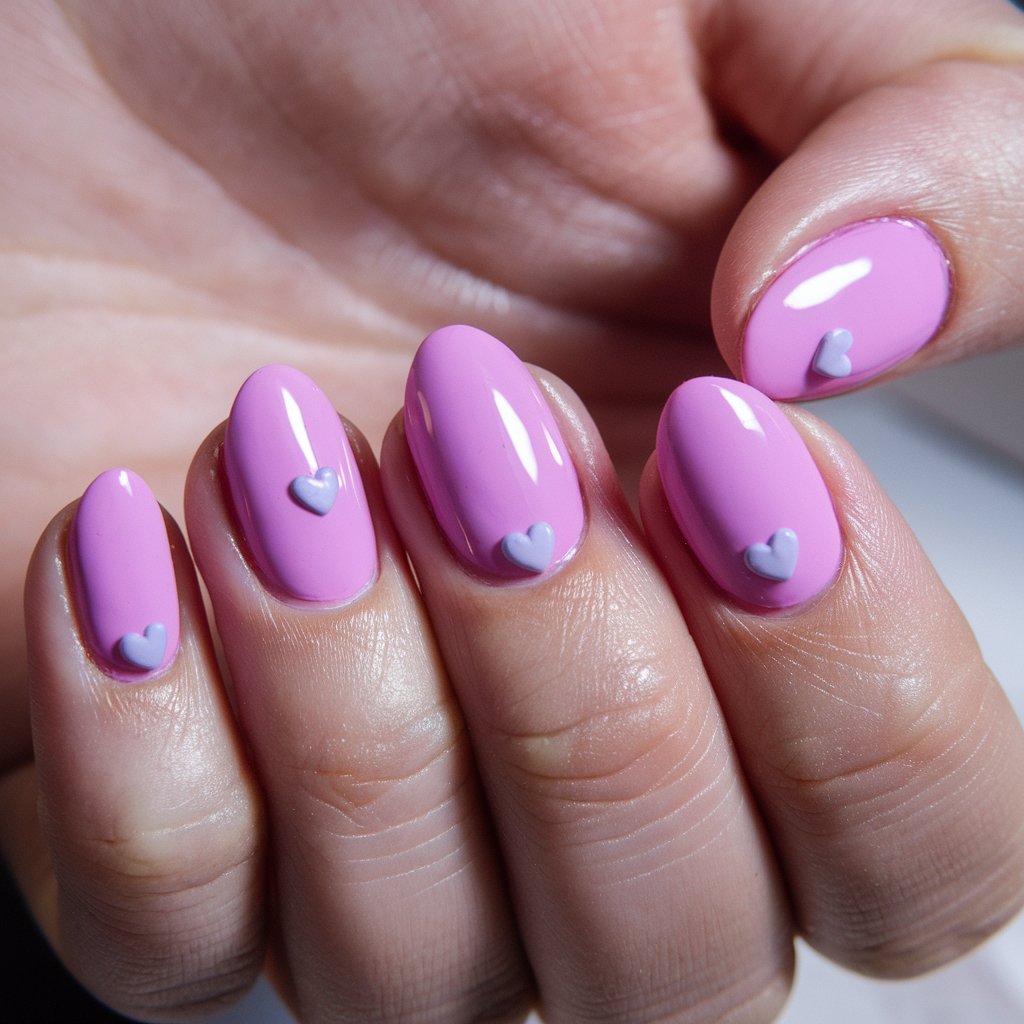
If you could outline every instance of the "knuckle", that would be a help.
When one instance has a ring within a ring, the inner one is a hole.
[[[471,771],[461,726],[447,707],[439,705],[400,719],[389,721],[386,726],[364,731],[351,725],[339,728],[333,736],[321,738],[306,756],[287,765],[290,778],[304,797],[342,823],[344,831],[369,832],[384,831],[422,812],[431,800],[448,799],[468,778]],[[458,784],[453,786],[453,768]]]
[[[677,688],[656,667],[645,662],[618,666],[614,689],[595,682],[593,697],[586,696],[552,715],[555,720],[538,728],[536,722],[521,730],[511,726],[497,732],[497,746],[504,770],[515,775],[520,785],[544,795],[566,794],[567,787],[584,799],[588,796],[610,798],[624,781],[626,793],[634,788],[629,776],[642,768],[656,750],[694,729],[694,708],[686,704]],[[578,667],[574,667],[571,685],[577,685]],[[557,688],[557,679],[544,683]]]
[[[64,838],[58,860],[64,876],[89,880],[89,888],[116,896],[130,906],[147,897],[180,897],[207,889],[235,871],[250,869],[258,859],[260,829],[248,801],[228,800],[221,804],[206,804],[201,808],[183,808],[171,819],[158,823],[140,821],[124,816],[112,816],[87,834]]]

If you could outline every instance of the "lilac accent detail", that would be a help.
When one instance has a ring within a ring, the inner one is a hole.
[[[951,295],[950,263],[937,240],[919,220],[882,218],[849,225],[804,248],[765,289],[750,316],[743,339],[743,379],[775,399],[802,399],[822,397],[850,389],[886,371],[912,355],[934,336],[944,322]],[[824,336],[839,324],[856,339],[856,364],[848,375],[837,377],[817,370],[815,356]]]
[[[828,331],[823,337],[813,357],[812,368],[817,374],[834,379],[840,379],[850,376],[852,369],[852,363],[847,353],[853,344],[853,336],[848,330],[842,328]]]
[[[792,578],[796,568],[799,552],[799,542],[797,534],[792,529],[784,528],[772,534],[767,543],[756,543],[749,546],[744,553],[744,561],[751,571],[764,578],[782,583]]]
[[[317,469],[315,474],[296,477],[290,484],[290,491],[294,499],[307,510],[322,516],[330,512],[334,505],[339,491],[338,475],[329,467],[324,466]]]
[[[428,502],[451,547],[469,568],[500,578],[520,578],[538,568],[520,565],[503,553],[503,539],[522,524],[547,523],[554,535],[547,570],[561,565],[575,553],[584,527],[583,505],[575,469],[552,413],[532,375],[510,349],[489,334],[469,326],[449,326],[429,335],[418,350],[407,382],[404,411],[407,438]]]
[[[765,609],[799,605],[823,591],[835,578],[843,559],[842,539],[830,495],[812,457],[792,423],[769,399],[748,385],[721,378],[696,378],[683,383],[670,397],[658,426],[657,463],[669,505],[682,534],[712,580],[741,603]]]
[[[272,590],[303,600],[336,603],[350,599],[365,589],[378,573],[377,547],[366,496],[349,441],[335,409],[321,390],[307,376],[287,366],[271,365],[254,372],[242,386],[231,409],[223,450],[223,462],[234,509],[252,561]]]
[[[140,669],[153,670],[162,664],[167,645],[167,630],[161,622],[154,622],[147,625],[142,635],[136,632],[129,633],[122,637],[118,645],[118,651],[124,661]]]
[[[171,662],[179,646],[179,604],[172,560],[163,514],[150,489],[138,475],[126,469],[110,469],[95,479],[80,500],[70,532],[71,570],[75,600],[86,641],[105,670],[117,679],[136,680],[140,672],[162,668]],[[127,656],[123,646],[124,639],[134,634],[147,650],[138,661],[133,655],[142,650],[135,641],[129,641]],[[159,623],[163,638],[149,632]]]
[[[539,522],[531,525],[526,533],[514,532],[507,534],[501,542],[501,550],[505,557],[515,565],[535,573],[543,573],[550,565],[555,543],[555,535],[550,525],[545,522]]]

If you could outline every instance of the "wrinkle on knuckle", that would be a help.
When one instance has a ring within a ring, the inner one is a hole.
[[[101,966],[96,956],[77,970],[89,988],[103,1000],[123,1013],[140,1019],[185,1020],[209,1015],[226,1009],[243,997],[256,982],[263,960],[262,934],[253,934],[240,943],[234,936],[210,943],[186,940],[171,947],[151,943],[142,935],[124,955],[105,957]]]
[[[550,733],[507,736],[502,745],[502,769],[513,783],[517,806],[549,845],[587,846],[591,865],[624,886],[678,867],[682,861],[705,856],[720,843],[728,843],[735,827],[747,820],[745,799],[715,707],[694,708],[671,687],[667,693],[648,694],[644,700],[597,710]]]
[[[1000,701],[974,701],[971,715],[957,715],[953,725],[942,714],[886,763],[807,786],[789,805],[799,809],[790,822],[817,850],[805,881],[804,920],[810,915],[812,938],[828,955],[866,974],[890,977],[910,976],[941,966],[964,954],[1001,927],[1024,902],[1024,800],[1019,789],[1020,749],[1015,727],[1007,724]]]
[[[936,759],[956,738],[970,719],[991,681],[975,642],[966,630],[937,630],[932,620],[922,622],[893,611],[883,622],[877,605],[858,601],[835,618],[829,617],[794,636],[788,629],[752,628],[743,643],[758,646],[757,676],[768,697],[759,704],[763,725],[759,759],[781,788],[819,785],[912,757],[924,765]]]
[[[456,792],[464,784],[469,772],[463,729],[452,722],[444,707],[436,707],[401,722],[393,722],[386,732],[362,734],[350,727],[339,728],[333,736],[320,738],[312,750],[294,752],[285,767],[291,780],[310,800],[334,813],[356,830],[369,832],[388,827],[395,819],[395,807],[408,797],[410,806],[419,809],[422,803],[414,799],[420,787],[430,790],[434,776],[443,775],[448,783],[447,793]],[[294,759],[298,753],[305,753],[301,759]]]
[[[110,892],[120,894],[130,905],[141,899],[177,896],[206,889],[238,869],[252,864],[258,857],[260,833],[249,808],[229,801],[203,807],[198,813],[183,815],[160,825],[142,826],[139,822],[125,818],[105,821],[104,828],[63,840],[59,846],[58,860],[65,875],[80,875],[83,870]]]
[[[784,957],[784,963],[767,954],[761,962],[742,972],[706,967],[686,975],[678,969],[653,988],[646,978],[642,990],[638,988],[635,974],[627,978],[605,978],[590,987],[571,990],[565,1003],[550,1007],[551,1015],[544,1018],[553,1022],[604,1024],[627,1022],[631,1024],[764,1024],[775,1019],[784,1004],[792,986],[791,956]]]
[[[62,951],[73,972],[100,998],[125,1013],[145,1019],[173,1019],[221,1009],[238,999],[254,983],[263,963],[262,875],[254,875],[248,862],[228,868],[205,882],[193,878],[188,886],[166,891],[160,883],[143,894],[131,894],[115,885],[86,888],[62,887]]]
[[[614,673],[619,681],[628,680],[614,693],[595,694],[591,706],[581,706],[584,702],[572,702],[577,706],[565,709],[564,719],[549,729],[504,732],[498,735],[499,756],[506,771],[514,773],[524,787],[556,793],[569,787],[590,799],[616,799],[617,780],[625,780],[626,793],[634,788],[628,774],[642,768],[660,746],[686,729],[693,711],[682,701],[678,692],[649,663],[627,664],[625,658]],[[572,667],[572,686],[578,677],[578,666]],[[545,680],[545,684],[559,686],[559,680]]]

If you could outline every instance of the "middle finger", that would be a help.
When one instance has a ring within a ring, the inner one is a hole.
[[[646,554],[593,425],[564,387],[548,381],[543,394],[525,368],[500,342],[470,327],[435,331],[416,356],[406,398],[406,430],[393,428],[385,443],[383,463],[386,498],[416,569],[434,628],[462,706],[507,862],[524,942],[537,979],[546,1020],[762,1021],[772,1019],[788,990],[792,958],[790,923],[776,869],[706,675],[670,591]]]

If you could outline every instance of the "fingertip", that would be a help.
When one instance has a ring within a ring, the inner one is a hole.
[[[733,372],[777,400],[804,400],[842,393],[879,379],[1015,343],[1024,303],[1012,283],[1020,266],[1020,210],[1005,201],[1005,182],[1017,179],[1015,147],[992,141],[1017,137],[1007,126],[1020,119],[1019,71],[1010,66],[946,59],[905,72],[849,101],[807,136],[746,205],[723,248],[712,288],[712,321],[718,345]],[[952,135],[960,140],[954,151],[946,143]]]

